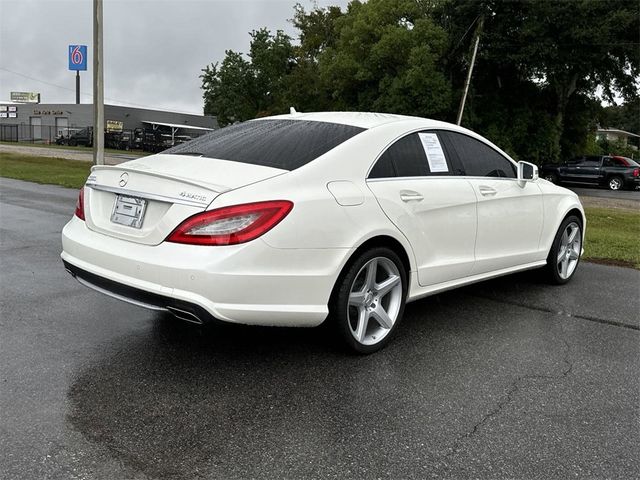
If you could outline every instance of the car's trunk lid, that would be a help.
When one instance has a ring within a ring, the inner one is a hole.
[[[117,166],[94,166],[86,184],[85,199],[85,215],[88,228],[108,235],[138,243],[158,245],[186,218],[204,210],[221,193],[285,173],[286,170],[198,156],[159,154],[127,162]]]

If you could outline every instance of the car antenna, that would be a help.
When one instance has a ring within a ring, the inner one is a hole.
[[[292,105],[290,108],[290,112],[288,112],[292,115],[295,115],[299,113],[300,112],[297,112],[295,108]]]

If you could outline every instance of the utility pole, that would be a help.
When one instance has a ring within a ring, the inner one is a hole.
[[[474,46],[470,65],[464,87],[463,93],[460,104],[457,119],[457,125],[461,125],[462,116],[464,111],[466,99],[470,85],[478,48],[479,46],[479,42],[484,20],[484,15],[481,15],[479,21],[478,25],[476,29]]]
[[[103,0],[93,0],[93,105],[94,111],[93,134],[93,161],[95,165],[104,165],[104,90],[103,59]]]

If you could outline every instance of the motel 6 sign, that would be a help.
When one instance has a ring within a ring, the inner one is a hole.
[[[68,60],[69,70],[76,71],[87,71],[87,45],[69,45],[69,56]]]

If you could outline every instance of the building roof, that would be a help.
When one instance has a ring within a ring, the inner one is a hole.
[[[625,131],[620,129],[608,128],[598,128],[595,133],[622,133],[628,136],[635,137],[640,137],[640,135],[630,132]]]
[[[142,123],[147,123],[147,124],[163,126],[174,128],[180,128],[185,129],[194,130],[213,131],[214,129],[185,124],[177,124],[160,122],[152,121],[144,121],[143,119]]]

